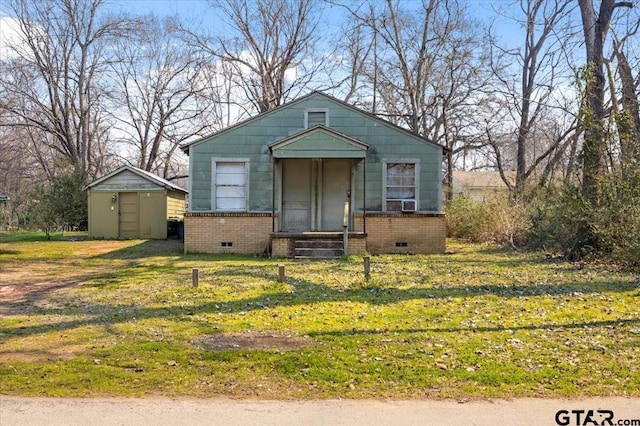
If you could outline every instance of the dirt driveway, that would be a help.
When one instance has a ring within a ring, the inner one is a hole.
[[[47,297],[58,290],[80,286],[98,277],[107,275],[127,264],[132,259],[120,259],[116,257],[110,259],[109,264],[93,264],[87,260],[95,257],[106,256],[124,249],[132,245],[132,241],[124,240],[102,241],[98,244],[89,240],[76,240],[72,239],[68,241],[69,257],[61,259],[57,258],[50,259],[37,257],[29,261],[27,267],[22,263],[0,265],[0,315],[17,315],[26,314],[38,307],[46,306],[48,302]],[[145,247],[138,255],[143,256],[149,253],[182,253],[182,243],[177,240],[154,240],[140,245]],[[10,249],[3,252],[11,254],[12,245],[4,245]]]
[[[284,402],[280,401],[243,401],[220,399],[203,400],[189,399],[77,399],[23,398],[0,396],[0,425],[5,426],[25,426],[46,424],[47,426],[102,425],[153,425],[157,426],[190,425],[276,425],[280,426],[295,425],[313,426],[318,425],[496,425],[600,425],[605,424],[640,425],[640,398],[631,399],[619,397],[563,400],[559,399],[527,399],[460,402],[454,401],[372,401],[336,400]],[[606,421],[612,416],[611,423]]]

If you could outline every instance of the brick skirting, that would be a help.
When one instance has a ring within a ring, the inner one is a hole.
[[[290,256],[291,250],[289,238],[272,237],[272,220],[271,213],[186,213],[184,221],[184,250],[189,253],[263,253],[267,250],[275,256]],[[366,222],[366,238],[349,238],[349,255],[367,252],[371,254],[396,253],[425,254],[443,253],[445,251],[446,223],[444,214],[433,214],[411,213],[407,214],[367,213]],[[364,232],[363,213],[356,213],[354,218],[355,232]],[[274,231],[278,232],[278,218],[276,214]]]
[[[367,251],[371,254],[395,253],[430,254],[444,253],[446,245],[446,222],[444,214],[400,213],[367,213],[366,219]],[[355,231],[360,232],[364,231],[363,215],[356,213],[354,220],[355,224]]]
[[[272,232],[272,218],[270,213],[186,213],[184,221],[184,247],[185,253],[263,253],[270,248],[270,236]],[[276,214],[275,224],[277,232],[278,219]]]

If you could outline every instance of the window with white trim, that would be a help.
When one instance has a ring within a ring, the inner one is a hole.
[[[246,211],[247,162],[239,161],[214,161],[213,166],[215,179],[214,184],[215,210],[224,211]]]
[[[319,125],[328,126],[328,109],[311,109],[305,111],[305,127],[310,128]]]
[[[396,163],[386,162],[385,179],[385,195],[386,193],[385,208],[386,211],[403,211],[403,201],[416,199],[417,187],[417,163],[401,162]]]

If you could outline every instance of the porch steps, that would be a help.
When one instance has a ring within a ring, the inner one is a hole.
[[[333,239],[327,239],[326,237],[320,239],[308,238],[296,240],[294,245],[295,259],[333,259],[342,257],[344,254],[343,240],[335,238]]]

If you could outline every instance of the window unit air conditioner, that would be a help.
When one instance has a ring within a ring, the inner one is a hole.
[[[402,200],[402,211],[405,212],[415,212],[417,208],[415,199],[410,199],[412,200]]]

